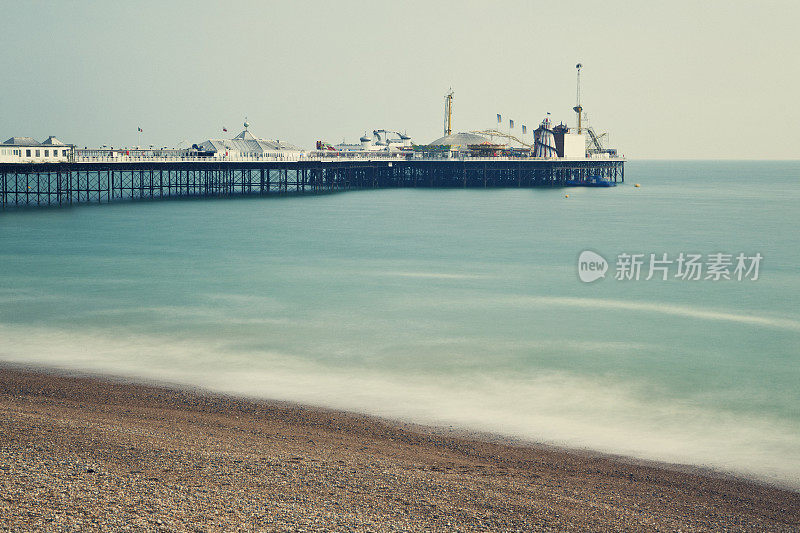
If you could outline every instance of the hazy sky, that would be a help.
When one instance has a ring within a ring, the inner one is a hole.
[[[316,139],[356,141],[367,129],[405,130],[420,144],[442,136],[443,95],[451,85],[455,92],[454,129],[461,132],[495,127],[497,113],[533,128],[549,110],[556,121],[574,124],[575,62],[583,63],[583,105],[595,129],[609,132],[612,144],[632,158],[797,158],[800,154],[798,87],[800,83],[800,3],[793,1],[707,1],[636,2],[604,1],[493,2],[425,1],[368,2],[328,1],[57,2],[3,0],[0,23],[0,140],[19,134],[41,139],[51,134],[80,146],[134,146],[141,125],[143,145],[174,146],[185,140],[193,142],[238,133],[246,114],[254,134],[311,147]]]

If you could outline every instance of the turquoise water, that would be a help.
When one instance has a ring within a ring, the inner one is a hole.
[[[628,183],[615,189],[525,190],[380,190],[296,198],[170,201],[0,213],[0,359],[166,380],[259,397],[293,400],[429,423],[497,432],[534,440],[669,461],[705,465],[800,487],[800,252],[798,248],[800,162],[630,162],[626,169]],[[762,253],[758,281],[615,281],[613,264],[619,253]],[[577,256],[586,248],[602,254],[612,264],[605,279],[583,284],[577,276]]]

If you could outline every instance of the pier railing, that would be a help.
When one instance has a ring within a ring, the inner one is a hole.
[[[495,161],[581,161],[585,159],[574,159],[535,157],[524,155],[495,157],[491,156],[473,156],[469,154],[451,153],[447,152],[433,156],[417,152],[396,152],[392,153],[380,152],[329,152],[321,151],[290,154],[260,155],[225,155],[205,156],[166,154],[159,153],[142,155],[120,152],[99,154],[96,150],[88,151],[77,150],[72,160],[76,163],[173,163],[269,162],[324,161],[328,162],[345,161],[395,161],[404,160],[421,161]],[[608,160],[608,157],[596,157],[591,160]],[[621,160],[624,158],[611,158],[615,160]]]

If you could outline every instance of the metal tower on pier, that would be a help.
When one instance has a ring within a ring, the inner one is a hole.
[[[580,77],[582,66],[581,62],[576,65],[577,73],[577,86],[576,105],[573,109],[577,115],[577,133],[580,134],[582,133],[582,109],[581,102],[580,81]]]
[[[452,105],[454,93],[451,87],[445,97],[444,120],[444,136],[451,135],[452,131],[451,124],[452,126]]]

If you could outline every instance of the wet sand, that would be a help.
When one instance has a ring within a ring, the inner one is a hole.
[[[360,415],[277,402],[252,401],[203,392],[7,366],[0,367],[0,530],[324,531],[800,531],[800,494],[732,477],[593,454],[458,436]]]

